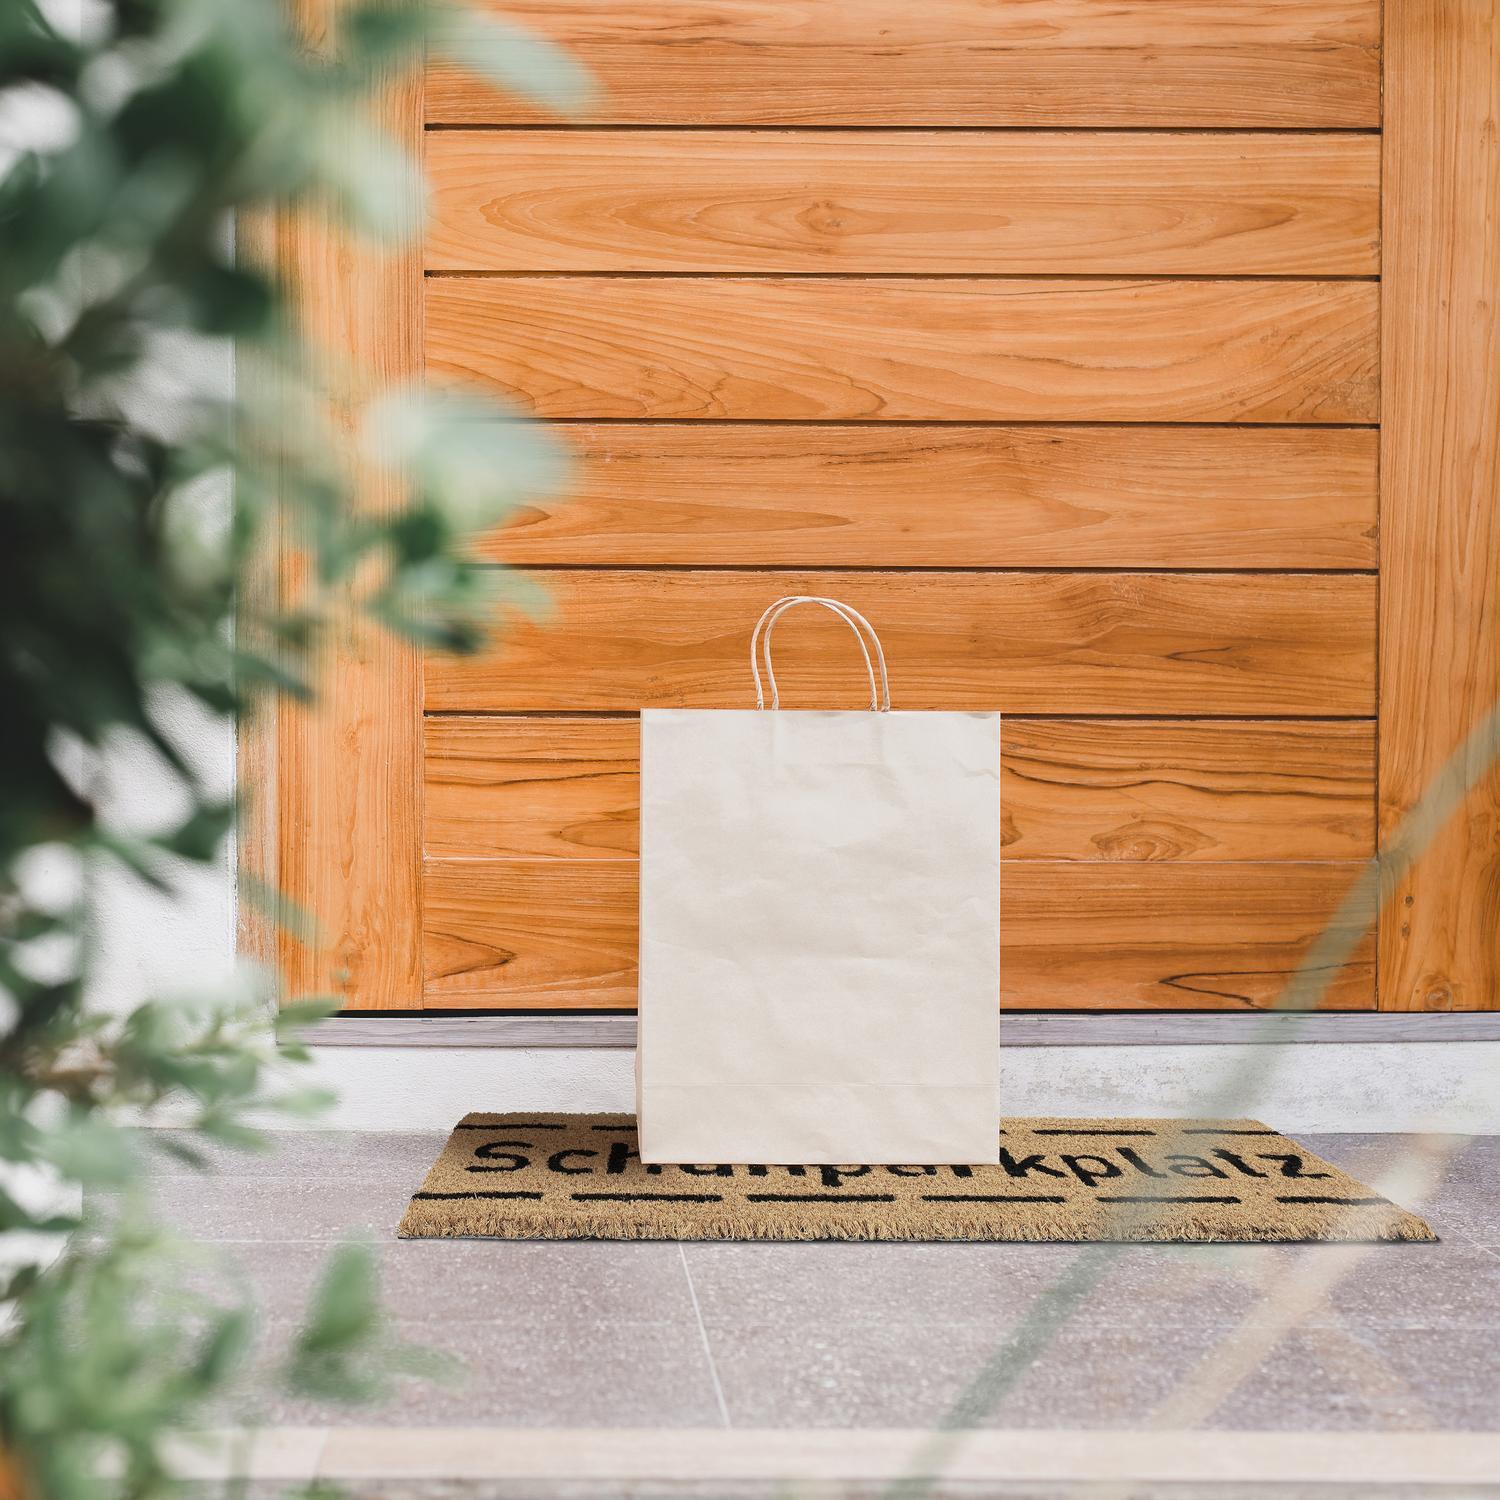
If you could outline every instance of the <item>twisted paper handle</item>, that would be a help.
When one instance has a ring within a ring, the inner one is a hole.
[[[750,643],[750,661],[755,687],[757,709],[764,709],[766,705],[762,682],[760,657],[763,644],[766,680],[769,685],[771,710],[779,709],[779,693],[772,662],[772,632],[781,614],[795,605],[809,603],[826,607],[854,629],[865,663],[871,691],[870,711],[889,712],[891,707],[889,685],[885,657],[877,634],[866,618],[852,607],[833,599],[817,596],[786,596],[769,605],[755,626]],[[866,640],[866,633],[874,648],[873,661]]]

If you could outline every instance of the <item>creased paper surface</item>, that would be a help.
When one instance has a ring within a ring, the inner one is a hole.
[[[996,1161],[1000,895],[999,714],[647,710],[642,717],[640,1032],[637,1066],[641,1153],[647,1161],[940,1163]]]

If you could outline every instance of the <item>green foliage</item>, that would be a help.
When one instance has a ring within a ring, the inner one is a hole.
[[[25,1334],[7,1351],[0,1386],[11,1441],[21,1453],[27,1478],[38,1494],[66,1496],[100,1493],[100,1473],[113,1466],[122,1492],[147,1494],[164,1490],[170,1471],[162,1437],[240,1368],[251,1340],[250,1308],[175,1291],[167,1275],[184,1270],[181,1252],[148,1226],[129,1221],[115,1225],[103,1246],[94,1253],[70,1256],[31,1286],[25,1298]]]
[[[30,145],[0,156],[0,932],[0,1268],[0,1346],[0,1463],[18,1464],[27,1495],[68,1500],[159,1495],[169,1486],[168,1428],[192,1426],[246,1365],[254,1325],[245,1300],[186,1291],[185,1251],[152,1226],[141,1154],[154,1145],[119,1122],[171,1103],[197,1134],[161,1147],[200,1167],[218,1146],[254,1149],[266,1110],[311,1114],[325,1101],[284,1076],[307,1056],[294,1031],[324,1010],[311,1002],[271,1020],[262,995],[146,997],[128,1014],[93,1014],[88,1005],[91,870],[105,864],[169,893],[185,871],[216,859],[237,811],[202,785],[172,728],[184,704],[224,718],[247,711],[261,693],[313,694],[322,644],[360,618],[442,647],[471,648],[482,634],[481,599],[461,551],[464,535],[560,481],[561,457],[542,432],[472,399],[379,392],[366,414],[359,463],[397,467],[409,485],[406,510],[376,516],[353,508],[348,459],[331,439],[331,403],[347,397],[347,372],[319,367],[299,342],[280,286],[233,255],[232,221],[304,202],[342,213],[374,235],[408,232],[419,219],[420,175],[391,142],[347,124],[374,81],[418,64],[423,46],[461,50],[466,63],[557,108],[578,103],[588,83],[565,56],[494,19],[416,0],[366,0],[343,9],[339,36],[314,56],[287,32],[281,0],[89,0],[77,35],[58,28],[35,0],[0,4],[0,121],[29,120]],[[274,1367],[295,1390],[359,1400],[378,1388],[377,1372],[420,1367],[381,1332],[370,1251],[353,1245],[335,1255],[300,1334]],[[157,827],[124,829],[100,813],[91,793],[98,768],[128,746],[148,747],[173,783]],[[306,556],[300,592],[263,605],[243,583],[273,526]],[[228,397],[205,377],[229,335],[262,372],[254,396]],[[21,1238],[77,1231],[49,1271],[25,1264]],[[34,1175],[83,1190],[83,1207],[50,1205],[14,1184]]]
[[[90,1253],[70,1255],[44,1275],[28,1274],[24,1288],[25,1334],[9,1342],[0,1372],[0,1407],[6,1414],[8,1443],[22,1456],[29,1489],[39,1496],[156,1495],[172,1489],[175,1454],[195,1423],[216,1410],[220,1425],[242,1424],[257,1390],[250,1380],[257,1328],[249,1293],[224,1283],[224,1271],[206,1252],[175,1240],[150,1224],[137,1203],[130,1204]],[[380,1315],[374,1257],[367,1245],[348,1243],[335,1250],[310,1301],[302,1327],[262,1376],[298,1394],[323,1400],[358,1402],[381,1396],[399,1375],[448,1376],[445,1362],[391,1338]]]

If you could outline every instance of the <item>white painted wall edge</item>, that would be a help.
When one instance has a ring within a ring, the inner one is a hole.
[[[1046,1046],[1002,1048],[1000,1067],[1002,1110],[1013,1115],[1213,1117],[1252,1116],[1287,1132],[1446,1132],[1500,1135],[1500,1042],[1370,1042],[1327,1045]],[[633,1050],[626,1048],[360,1047],[317,1048],[311,1068],[298,1076],[335,1090],[340,1101],[319,1127],[363,1131],[445,1131],[472,1110],[630,1111],[634,1106]]]

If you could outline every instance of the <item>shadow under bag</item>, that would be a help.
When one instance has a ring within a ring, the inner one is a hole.
[[[767,608],[750,638],[756,710],[646,710],[641,722],[640,1010],[636,1077],[641,1159],[647,1162],[803,1164],[928,1164],[997,1162],[1000,851],[1000,714],[892,711],[884,652],[865,616],[833,599],[790,595]],[[859,639],[872,690],[869,711],[781,711],[772,662],[772,634],[781,613],[798,604],[823,605],[849,624]]]

